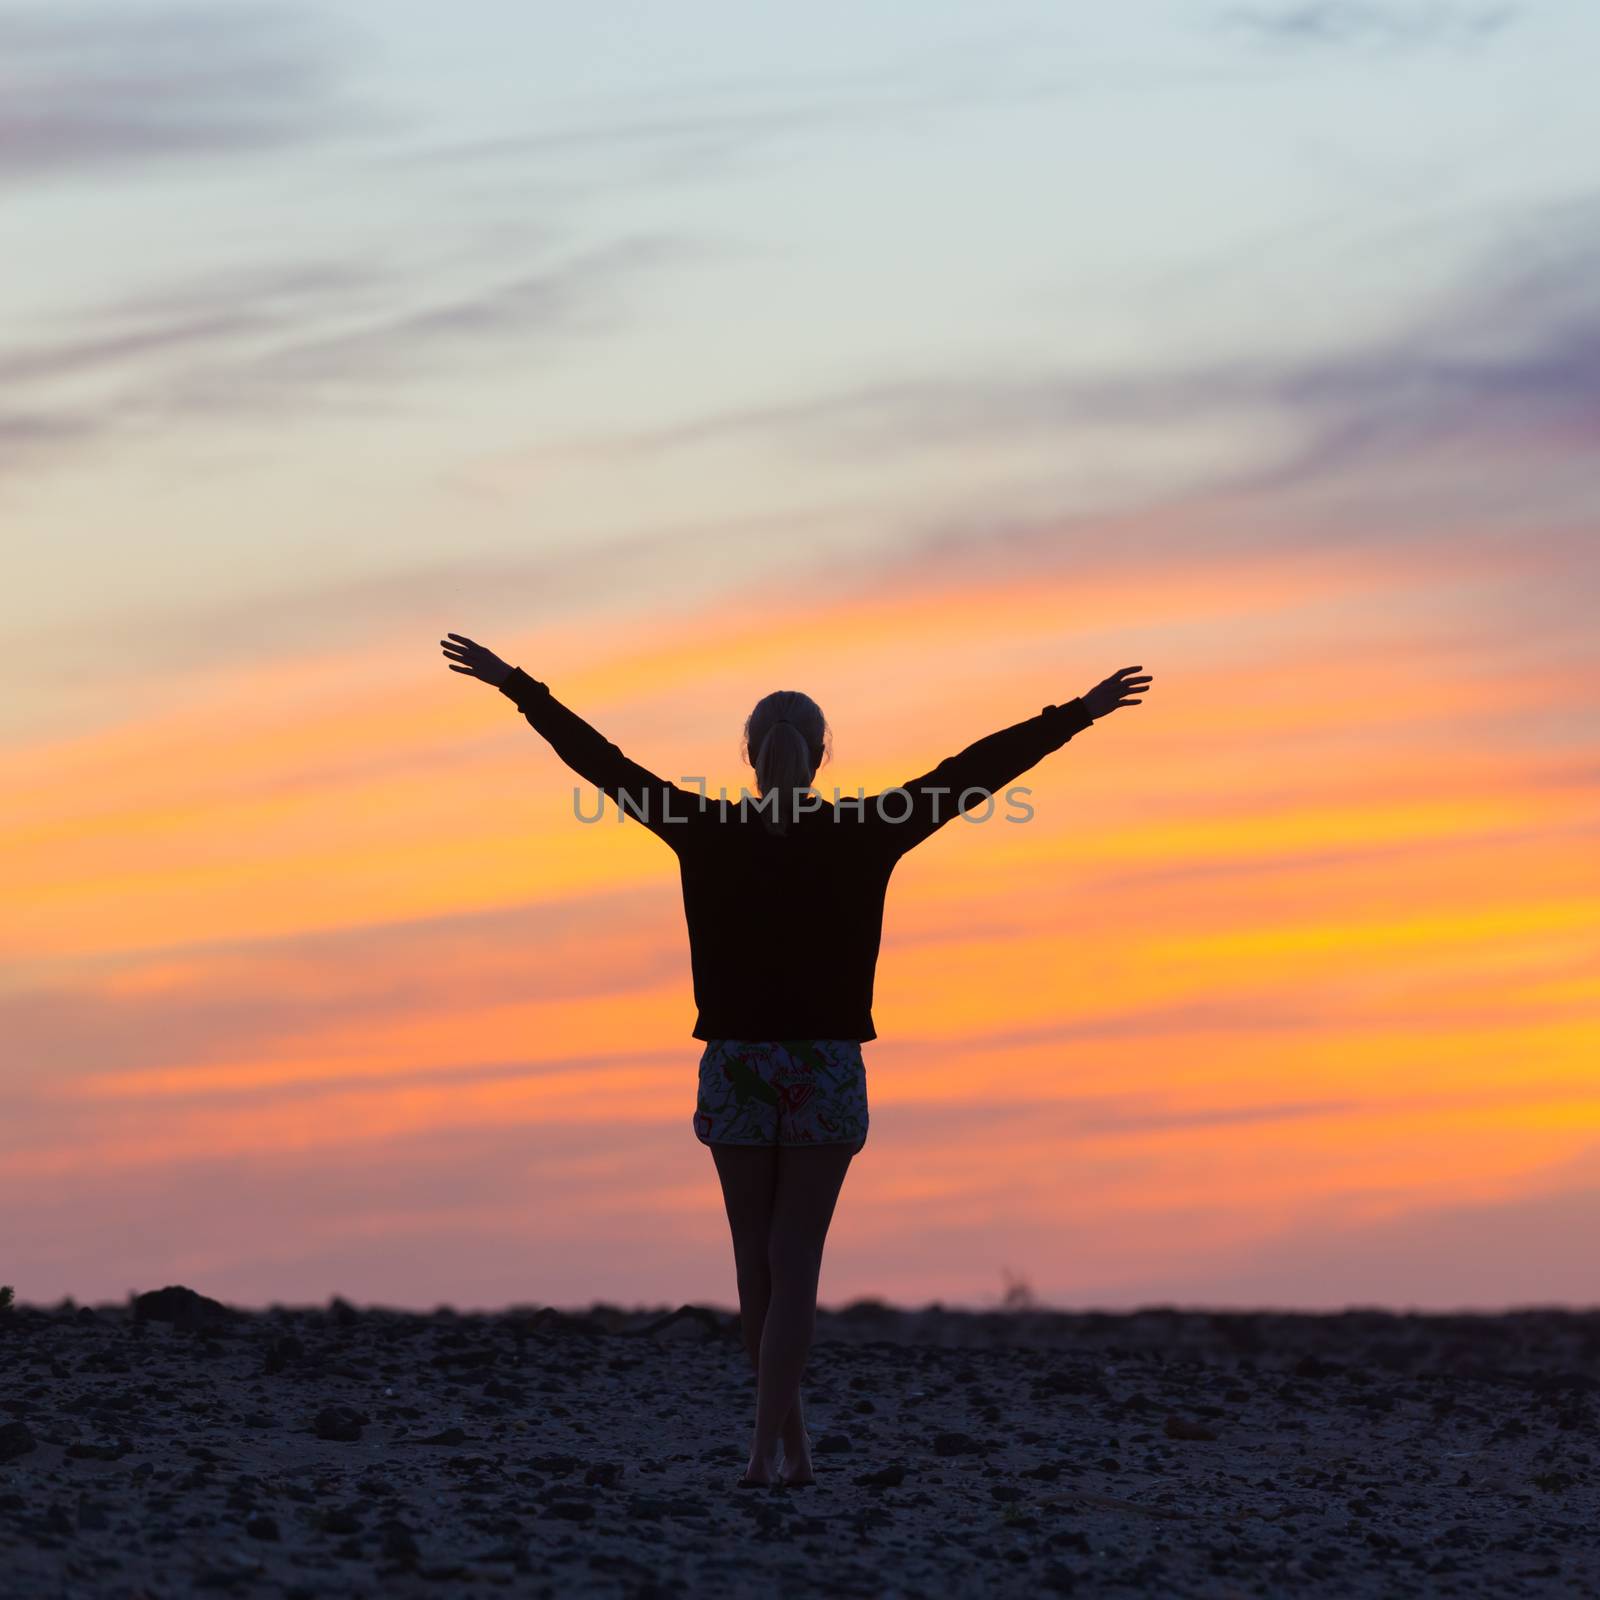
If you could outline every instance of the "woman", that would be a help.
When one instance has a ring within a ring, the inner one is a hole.
[[[711,1151],[721,1183],[734,1249],[743,1339],[757,1379],[757,1418],[743,1487],[814,1482],[799,1387],[812,1340],[823,1244],[847,1168],[866,1140],[868,1117],[862,1044],[875,1038],[871,1002],[887,883],[898,859],[979,797],[999,791],[1095,720],[1136,699],[1152,680],[1126,667],[1080,697],[988,736],[898,789],[825,801],[811,786],[829,751],[829,730],[818,705],[798,691],[777,691],[760,700],[745,723],[743,753],[754,769],[758,796],[716,797],[673,785],[633,762],[535,680],[466,637],[452,633],[440,643],[452,669],[499,687],[569,766],[672,847],[679,863],[698,1015],[692,1036],[704,1042],[694,1129]]]

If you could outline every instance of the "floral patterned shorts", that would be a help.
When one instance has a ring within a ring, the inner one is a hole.
[[[868,1127],[865,1069],[859,1042],[839,1040],[740,1041],[719,1039],[708,1042],[700,1060],[698,1101],[694,1119],[695,1134],[701,1142],[773,1145],[842,1144],[864,1145]]]

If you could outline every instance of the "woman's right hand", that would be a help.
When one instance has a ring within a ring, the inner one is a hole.
[[[451,662],[451,670],[471,675],[498,688],[504,684],[513,670],[511,666],[485,647],[477,644],[464,636],[449,633],[446,640],[439,641],[444,652]]]
[[[1081,697],[1090,714],[1097,719],[1122,706],[1142,704],[1139,698],[1124,698],[1141,695],[1151,683],[1151,675],[1134,678],[1127,675],[1141,672],[1138,665],[1121,669],[1104,680]]]

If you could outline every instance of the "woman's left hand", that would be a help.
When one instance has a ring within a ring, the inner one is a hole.
[[[449,633],[446,640],[439,641],[444,652],[451,662],[450,670],[471,675],[498,688],[506,682],[513,668],[488,649],[458,634]]]

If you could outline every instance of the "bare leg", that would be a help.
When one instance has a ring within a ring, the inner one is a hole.
[[[734,1247],[740,1307],[741,1334],[755,1375],[759,1380],[761,1344],[772,1288],[768,1249],[779,1156],[777,1146],[747,1146],[713,1143],[710,1147],[721,1182]],[[798,1392],[779,1432],[785,1455],[785,1476],[810,1477],[811,1463],[801,1401]]]
[[[761,1336],[756,1422],[747,1477],[756,1482],[772,1480],[783,1423],[796,1401],[814,1333],[817,1295],[824,1242],[844,1178],[857,1147],[839,1145],[788,1146],[780,1149],[768,1247],[771,1293]]]
[[[784,1458],[783,1478],[785,1482],[811,1482],[813,1472],[809,1439],[804,1420],[802,1398],[798,1391],[780,1432]],[[770,1301],[771,1284],[770,1273],[764,1270],[758,1286],[749,1290],[741,1278],[741,1331],[753,1371],[759,1384],[761,1344]]]

